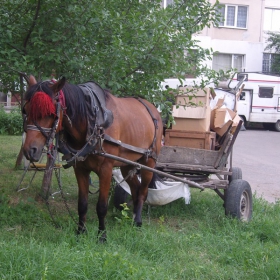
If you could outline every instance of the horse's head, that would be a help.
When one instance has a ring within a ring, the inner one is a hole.
[[[31,161],[37,162],[40,158],[45,144],[49,145],[58,129],[62,116],[58,100],[58,95],[65,83],[65,77],[55,83],[48,81],[38,83],[34,77],[30,76],[28,80],[28,89],[24,97],[25,104],[23,110],[23,112],[26,116],[24,123],[24,129],[26,133],[26,137],[23,148],[25,157]]]

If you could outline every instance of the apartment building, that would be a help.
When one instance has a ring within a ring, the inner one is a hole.
[[[223,16],[217,27],[206,28],[199,34],[194,36],[199,40],[202,47],[211,48],[217,53],[213,58],[213,60],[208,62],[208,66],[215,70],[235,68],[239,71],[256,72],[270,72],[271,62],[273,58],[273,54],[266,50],[266,45],[267,31],[280,31],[280,0],[220,0],[220,7],[218,12]],[[215,0],[208,0],[214,5]]]

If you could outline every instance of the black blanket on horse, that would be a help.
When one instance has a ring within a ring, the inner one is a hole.
[[[91,81],[84,84],[80,84],[79,86],[83,92],[85,97],[87,109],[88,123],[87,142],[90,136],[94,133],[96,127],[105,129],[109,127],[113,122],[113,115],[112,111],[106,108],[106,94],[104,91],[97,83]]]

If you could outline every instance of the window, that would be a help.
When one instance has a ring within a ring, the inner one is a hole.
[[[258,94],[260,98],[272,98],[273,96],[273,88],[271,87],[259,87],[259,94]]]
[[[271,73],[275,72],[275,68],[273,72],[273,65],[274,61],[276,64],[280,56],[279,54],[265,53],[263,53],[262,71],[262,72]]]
[[[232,68],[238,69],[237,70],[238,72],[242,72],[243,67],[244,63],[244,55],[236,54],[226,54],[218,53],[220,54],[215,54],[213,57],[213,61],[212,68],[217,71],[222,70],[226,71],[231,69]]]
[[[163,0],[162,3],[163,8],[165,8],[170,5],[174,4],[174,0]]]
[[[229,5],[219,5],[217,12],[221,17],[219,24],[220,27],[245,28],[247,28],[247,16],[248,8],[247,6]]]
[[[237,81],[242,81],[240,80],[248,81],[248,74],[242,73],[238,73],[237,76]]]
[[[239,100],[246,100],[246,94],[243,90],[240,95]]]
[[[280,14],[280,10],[278,9],[272,9],[266,8],[264,12],[264,30],[269,31],[280,31],[280,20],[279,22]]]
[[[273,57],[273,55],[269,53],[263,53],[263,57],[262,70],[263,72],[267,72],[267,73],[271,72],[271,68]]]

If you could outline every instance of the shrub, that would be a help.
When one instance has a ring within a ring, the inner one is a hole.
[[[2,108],[0,108],[0,135],[21,135],[23,131],[23,123],[22,116],[19,109],[15,109],[10,112],[10,113],[5,112],[5,111],[2,106]]]

